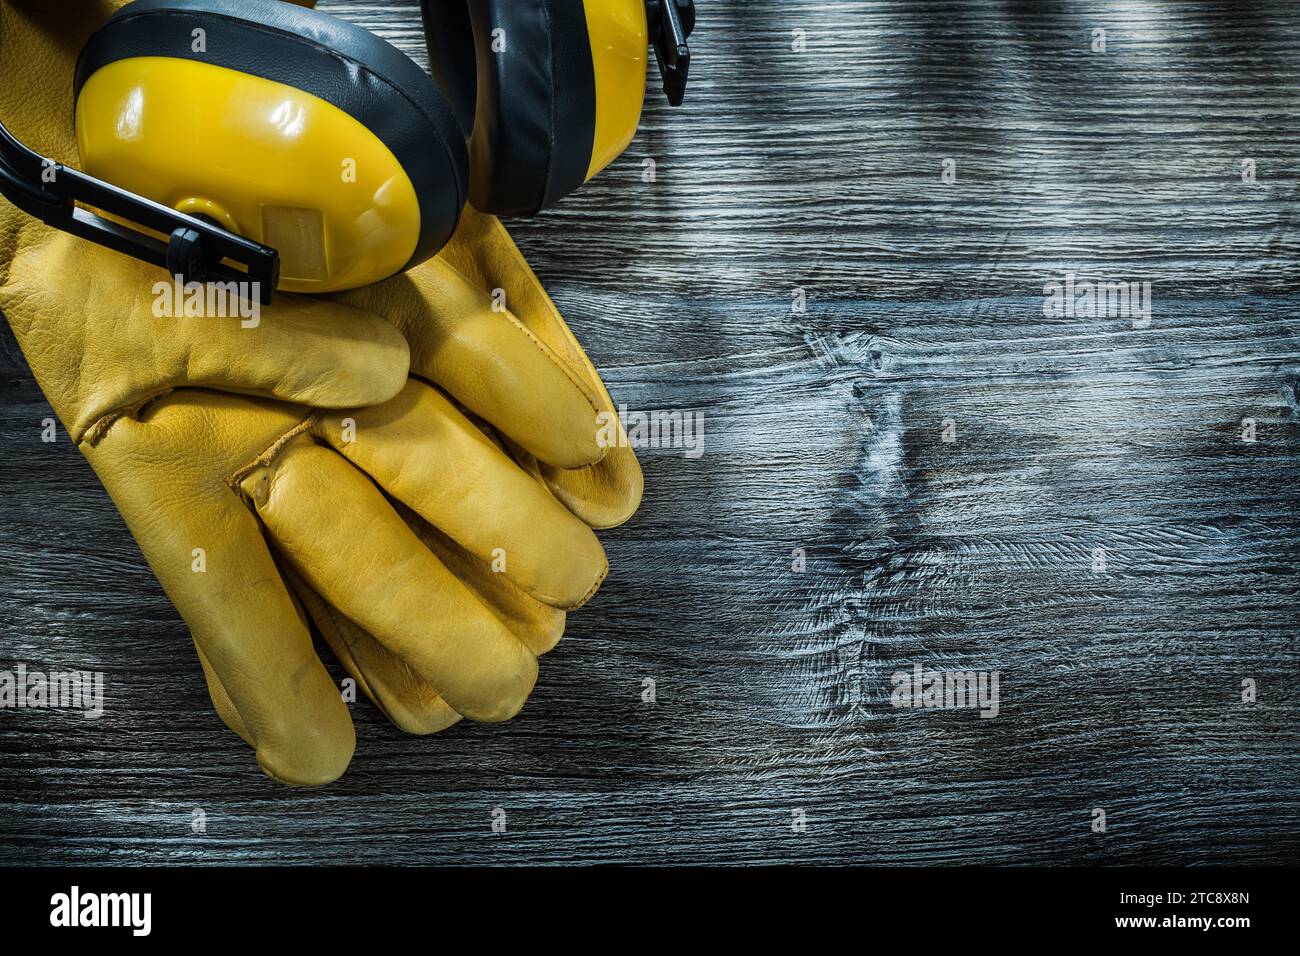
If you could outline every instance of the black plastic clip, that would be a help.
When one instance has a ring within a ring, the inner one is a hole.
[[[650,37],[663,83],[663,88],[671,106],[680,106],[683,101],[689,72],[690,56],[687,39],[695,27],[695,8],[693,0],[647,0],[646,5]]]

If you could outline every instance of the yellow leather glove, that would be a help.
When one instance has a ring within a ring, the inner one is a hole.
[[[556,645],[566,624],[564,613],[591,596],[576,592],[588,580],[571,565],[581,543],[563,516],[570,512],[595,529],[627,521],[641,501],[643,478],[633,450],[620,441],[623,431],[601,378],[498,219],[468,209],[451,243],[436,261],[454,268],[455,282],[447,283],[445,274],[417,269],[413,282],[402,277],[339,297],[364,310],[376,310],[393,319],[412,344],[412,371],[439,382],[485,423],[486,438],[460,419],[456,428],[419,440],[407,454],[409,475],[426,474],[432,490],[416,504],[416,496],[395,492],[415,509],[398,508],[416,537],[537,656]],[[396,725],[412,733],[432,733],[453,724],[460,713],[440,695],[438,683],[412,666],[400,647],[424,632],[431,639],[462,626],[450,619],[428,622],[418,595],[406,606],[392,600],[354,601],[348,607],[321,595],[346,592],[313,573],[311,566],[289,554],[295,588],[336,655],[361,686]],[[510,485],[494,491],[483,484],[489,469],[467,464],[509,452],[533,477],[514,470]],[[389,405],[356,414],[360,436],[388,415]],[[371,472],[377,466],[361,437],[346,454]],[[546,366],[535,367],[528,352],[544,357],[572,388],[557,379],[541,389]],[[447,309],[455,318],[432,336],[426,327]],[[604,413],[606,448],[597,442],[597,413]],[[416,291],[436,275],[444,275],[438,290]],[[506,436],[494,456],[487,439]],[[212,697],[224,713],[218,689]]]
[[[100,476],[193,635],[220,713],[253,746],[266,773],[289,782],[318,784],[343,772],[355,744],[350,720],[276,571],[265,537],[326,603],[373,633],[385,651],[459,712],[485,721],[508,717],[523,703],[536,675],[534,655],[493,610],[494,593],[465,585],[414,535],[378,488],[463,539],[461,546],[478,561],[493,537],[504,553],[509,575],[484,579],[500,592],[514,587],[557,607],[577,605],[594,590],[605,572],[604,556],[589,529],[547,491],[610,510],[601,497],[592,388],[521,326],[492,311],[480,288],[444,260],[354,296],[358,305],[281,297],[255,330],[212,319],[155,319],[150,306],[156,270],[53,232],[0,204],[0,303],[47,397]],[[0,75],[20,79],[0,90],[0,114],[33,148],[64,161],[76,159],[68,128],[71,60],[109,3],[53,10],[0,5]],[[548,485],[531,481],[438,391],[419,379],[405,381],[407,349],[400,333],[362,305],[368,296],[416,344],[414,371],[503,426],[519,446],[552,464],[537,469]],[[331,408],[382,399],[397,395],[383,407],[338,414],[250,396],[267,396]]]

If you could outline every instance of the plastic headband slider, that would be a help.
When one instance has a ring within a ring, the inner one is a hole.
[[[688,76],[690,56],[687,40],[695,25],[695,9],[693,0],[647,0],[647,20],[652,44],[663,83],[663,88],[671,105],[677,107],[683,102]]]

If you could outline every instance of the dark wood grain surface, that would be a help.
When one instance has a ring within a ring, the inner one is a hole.
[[[304,792],[272,784],[212,712],[187,634],[88,466],[68,441],[40,442],[47,406],[7,331],[0,352],[0,661],[107,672],[108,713],[97,721],[58,711],[0,711],[0,862],[513,863],[517,862],[1294,863],[1298,832],[1297,603],[1300,340],[1296,220],[1300,177],[1300,7],[1290,3],[932,2],[701,0],[691,88],[680,111],[653,97],[631,150],[579,195],[514,232],[619,400],[634,409],[700,410],[706,418],[705,455],[645,450],[646,503],[630,525],[604,536],[613,568],[602,593],[571,622],[521,717],[503,726],[462,725],[430,739],[402,736],[365,701],[355,706],[358,755],[338,784]],[[912,666],[1000,671],[1000,715],[890,707],[890,674]],[[1044,317],[1044,283],[1065,277],[1152,282],[1152,319]],[[333,2],[321,6],[377,30],[424,62],[415,2]],[[657,703],[642,702],[643,679],[656,680]],[[1256,681],[1258,700],[1242,702],[1242,679]],[[507,833],[490,829],[496,807],[506,810]],[[956,182],[941,182],[944,159],[955,159]],[[1093,832],[1093,809],[1106,810],[1106,833]],[[192,833],[193,810],[204,810],[207,833]],[[1256,420],[1257,441],[1241,441],[1245,418]]]

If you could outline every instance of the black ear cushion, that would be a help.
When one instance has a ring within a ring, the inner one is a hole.
[[[590,162],[595,130],[595,78],[583,0],[423,0],[428,29],[463,33],[466,16],[472,31],[476,61],[475,96],[470,145],[470,200],[478,209],[499,215],[532,215],[555,202],[584,182]],[[469,129],[462,103],[468,99],[469,80],[464,63],[440,51],[449,41],[431,37],[429,45],[434,74],[462,114],[462,125]]]
[[[468,160],[465,145],[450,104],[430,78],[401,51],[364,29],[328,15],[277,0],[135,0],[120,9],[89,39],[78,60],[74,91],[77,96],[94,71],[121,59],[144,56],[181,58],[214,64],[300,89],[338,107],[359,121],[393,152],[415,188],[421,219],[420,236],[408,267],[432,256],[449,240],[455,229],[468,192]],[[204,53],[195,52],[192,31],[200,27],[206,32]]]
[[[434,80],[451,102],[464,137],[468,140],[472,134],[474,125],[477,90],[474,36],[466,0],[420,0],[431,74]]]

